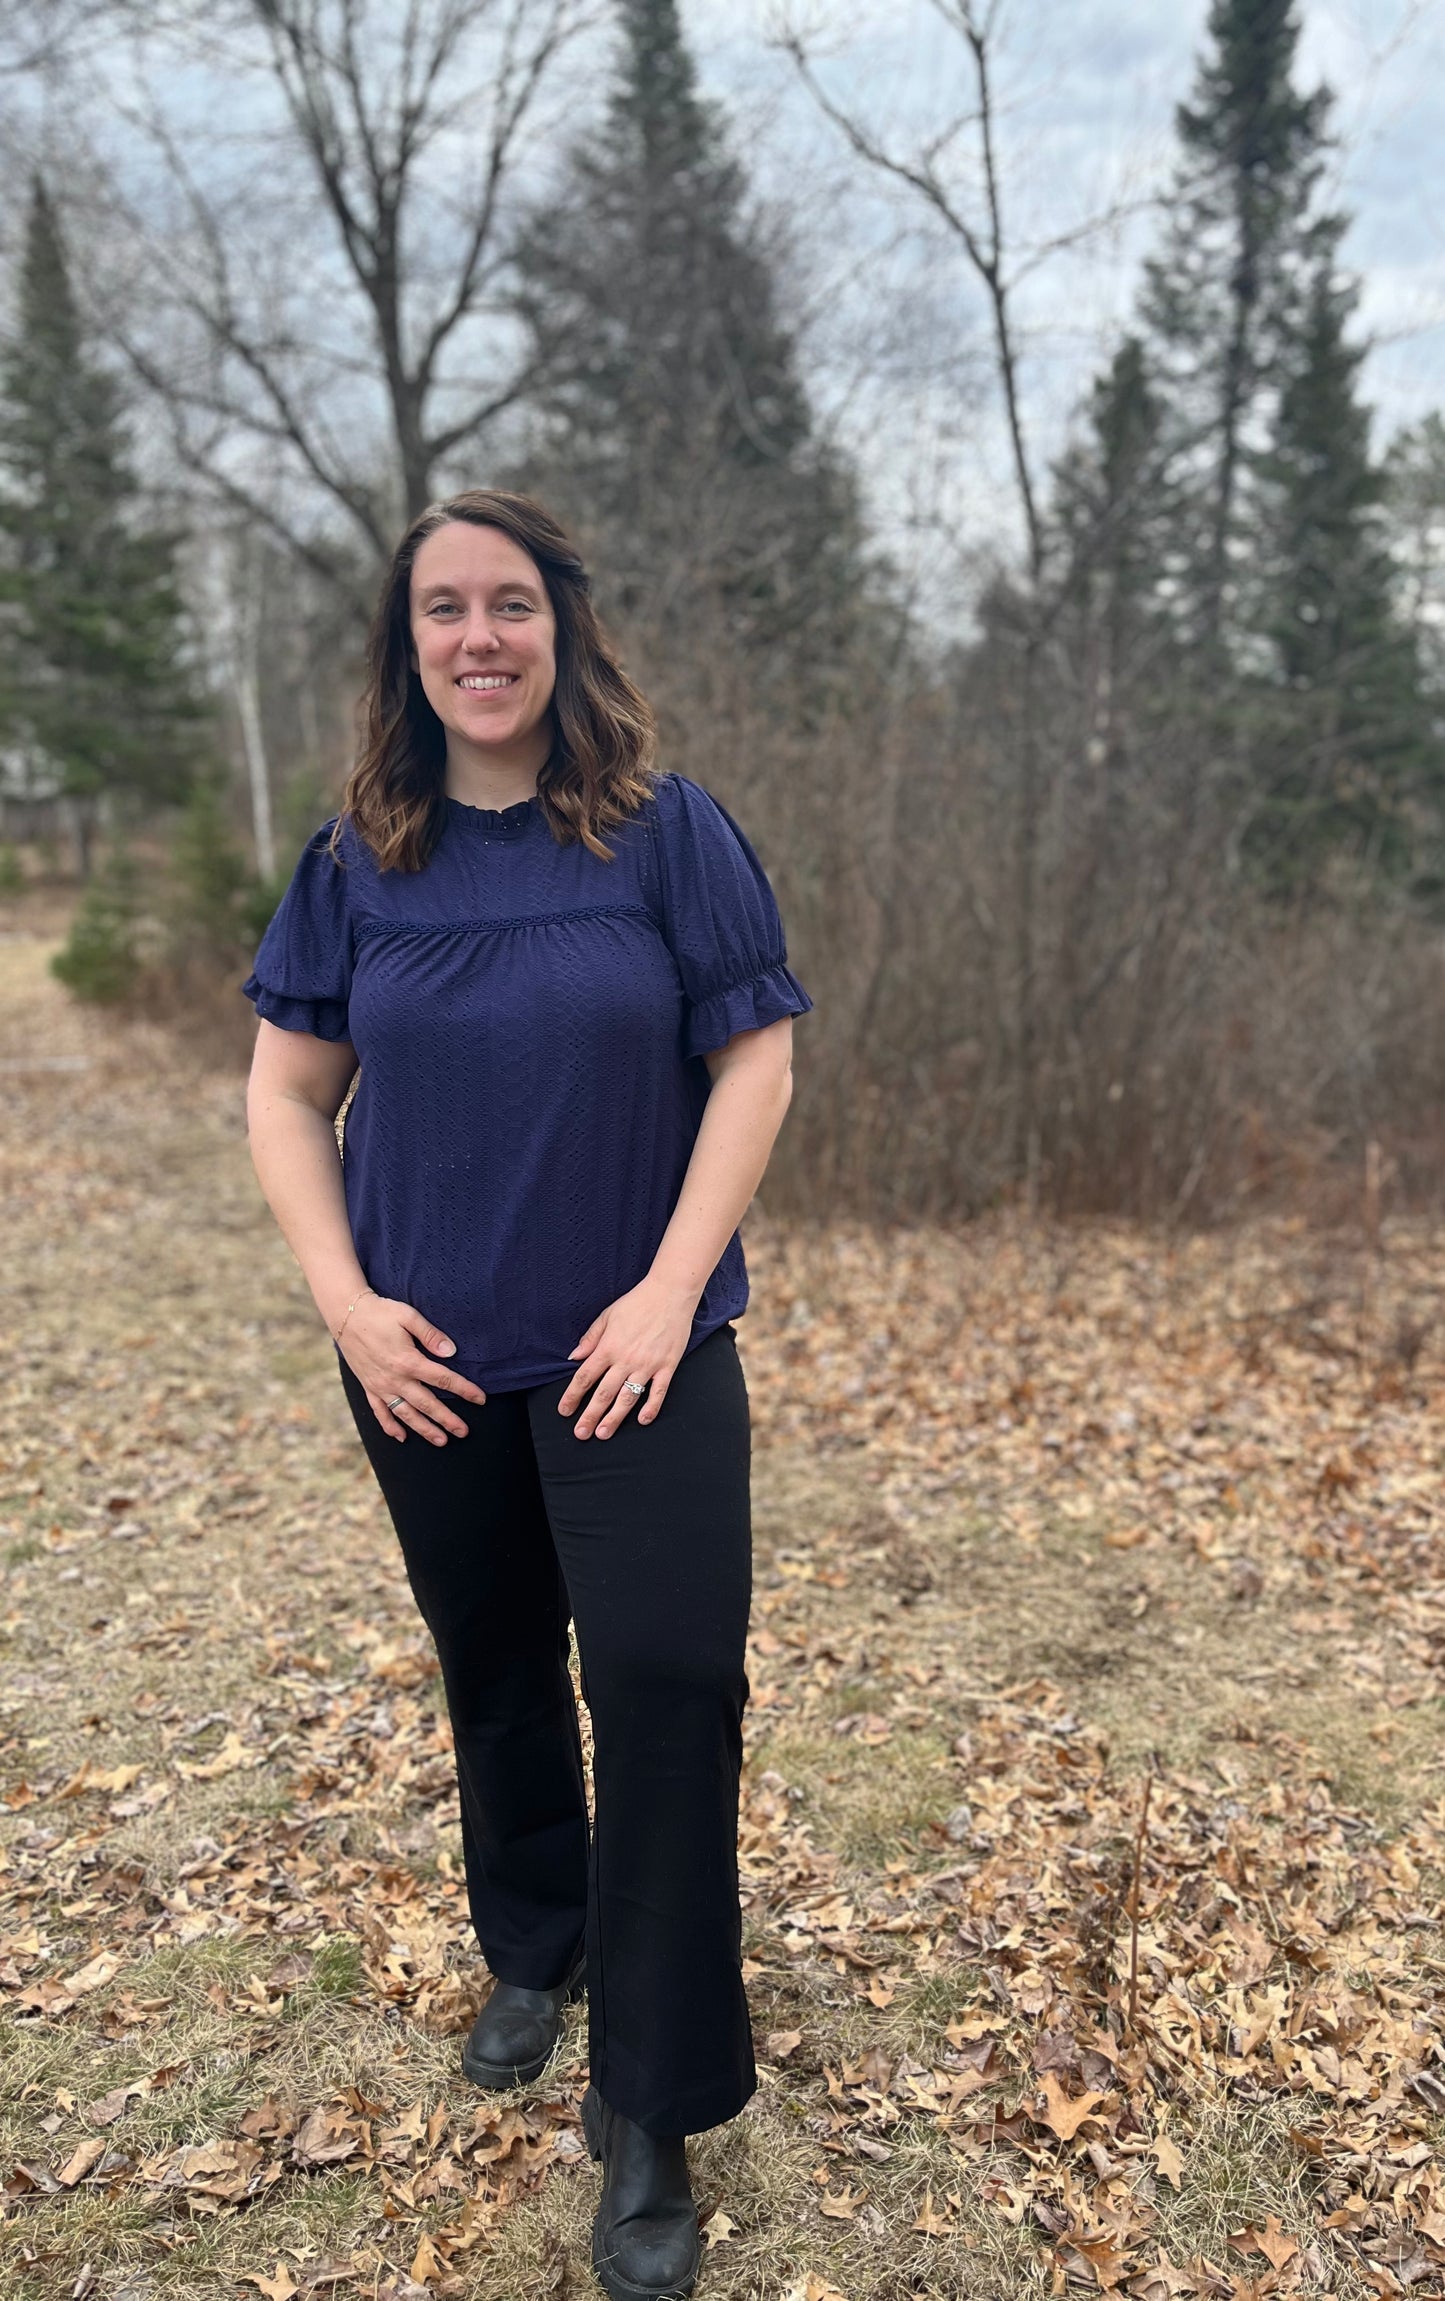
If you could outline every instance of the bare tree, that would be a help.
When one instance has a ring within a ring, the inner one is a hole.
[[[224,0],[216,7],[186,0],[133,11],[122,71],[89,91],[119,116],[123,159],[106,194],[130,231],[130,263],[108,300],[111,332],[164,416],[177,464],[225,507],[273,535],[329,579],[364,584],[404,521],[426,505],[447,467],[482,445],[532,380],[519,339],[504,326],[498,289],[507,264],[508,194],[529,150],[553,68],[590,17],[592,0]],[[232,96],[236,126],[226,138],[197,133],[176,99],[177,61]],[[158,180],[142,189],[137,154],[159,162]],[[235,147],[243,139],[257,151],[254,167],[236,168]]]
[[[235,711],[249,794],[252,834],[257,870],[264,881],[274,880],[277,868],[271,769],[265,738],[261,701],[262,551],[259,536],[240,521],[208,537],[203,561],[209,601],[208,630]]]
[[[1136,203],[1117,202],[1029,247],[1011,245],[1006,226],[995,79],[1004,0],[931,0],[937,12],[961,43],[970,94],[963,110],[911,151],[896,150],[856,109],[837,100],[821,77],[810,37],[785,12],[775,38],[817,106],[864,165],[907,190],[948,235],[983,292],[989,316],[995,376],[1007,428],[1013,484],[1024,541],[1022,583],[1017,589],[1014,625],[1018,651],[1012,860],[1014,877],[1012,1171],[1025,1181],[1031,1205],[1036,1200],[1039,1164],[1037,963],[1038,843],[1042,802],[1040,665],[1053,614],[1045,580],[1047,550],[1037,465],[1025,413],[1016,292],[1023,279],[1045,261],[1115,226]],[[960,147],[971,150],[974,183],[966,185]]]
[[[81,44],[91,37],[102,36],[118,22],[118,0],[0,0],[0,74],[17,76],[50,71],[75,58]]]

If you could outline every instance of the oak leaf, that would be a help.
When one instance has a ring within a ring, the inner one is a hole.
[[[299,2290],[286,2264],[280,2260],[269,2276],[259,2273],[241,2273],[240,2282],[255,2285],[268,2301],[289,2301]]]
[[[943,2236],[949,2231],[952,2215],[948,2212],[940,2213],[935,2207],[931,2190],[926,2190],[921,2208],[911,2228],[928,2236]]]
[[[1067,2095],[1057,2075],[1052,2071],[1046,2071],[1041,2079],[1046,2105],[1041,2117],[1035,2121],[1045,2123],[1060,2140],[1071,2141],[1085,2121],[1096,2114],[1106,2095],[1100,2092],[1090,2091],[1076,2098]]]
[[[414,2283],[422,2285],[439,2280],[447,2274],[447,2263],[428,2233],[423,2230],[410,2270],[410,2276]]]
[[[819,2200],[819,2209],[825,2217],[841,2220],[851,2220],[868,2197],[868,2191],[862,2188],[855,2191],[846,2185],[840,2194],[835,2195],[829,2188]]]
[[[1151,2146],[1151,2151],[1160,2175],[1174,2187],[1176,2191],[1180,2188],[1183,2165],[1182,2155],[1170,2136],[1160,2133]]]

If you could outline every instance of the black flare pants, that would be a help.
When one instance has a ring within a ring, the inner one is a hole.
[[[733,1327],[724,1324],[682,1358],[654,1423],[629,1414],[611,1438],[579,1440],[558,1408],[567,1381],[491,1395],[484,1407],[448,1397],[470,1434],[438,1448],[414,1433],[399,1443],[380,1430],[355,1375],[341,1362],[344,1390],[397,1532],[413,1594],[436,1644],[454,1734],[470,1914],[484,1957],[497,1979],[528,1988],[556,1987],[586,1939],[591,2080],[610,2107],[657,2136],[697,2132],[734,2116],[757,2084],[740,1960],[736,1833],[751,1566],[749,1407]],[[578,1720],[567,1660],[573,1619],[594,1743],[595,1823],[589,1836]]]

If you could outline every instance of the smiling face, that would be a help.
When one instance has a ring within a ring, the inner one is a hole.
[[[449,767],[466,763],[536,774],[546,762],[551,743],[550,709],[556,676],[556,622],[540,572],[528,553],[496,527],[454,520],[427,536],[416,552],[410,580],[410,622],[414,665],[428,701],[446,729]]]

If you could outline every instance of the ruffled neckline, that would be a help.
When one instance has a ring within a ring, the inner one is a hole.
[[[513,838],[525,834],[534,818],[541,814],[540,799],[534,794],[502,809],[479,807],[445,796],[448,819],[466,831],[490,838]]]

